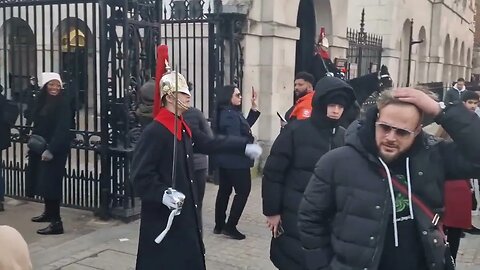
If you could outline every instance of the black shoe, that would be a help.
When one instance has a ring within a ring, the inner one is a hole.
[[[464,231],[467,233],[474,235],[480,235],[480,229],[475,227],[476,226],[473,226],[469,229]]]
[[[241,240],[245,239],[246,237],[245,235],[239,232],[236,228],[237,227],[228,227],[228,226],[222,230],[222,234],[223,234],[232,238],[232,239]]]
[[[52,221],[51,217],[44,212],[45,213],[43,213],[39,216],[31,218],[31,221],[34,222],[50,222]]]
[[[216,225],[214,228],[213,233],[216,234],[221,234],[222,232],[222,228],[223,226]]]
[[[55,235],[62,234],[64,233],[63,226],[62,222],[60,221],[53,221],[55,222],[51,222],[46,228],[38,230],[37,233],[43,235]]]

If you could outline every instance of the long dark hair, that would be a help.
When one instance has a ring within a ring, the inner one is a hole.
[[[231,102],[232,96],[237,86],[233,85],[227,85],[219,87],[215,90],[216,95],[215,96],[216,100],[215,113],[215,119],[213,129],[216,131],[218,131],[220,115],[221,110],[228,107],[234,107],[232,103]]]
[[[217,88],[216,93],[216,97],[217,109],[221,109],[227,107],[232,106],[231,99],[234,92],[237,87],[238,86],[232,85],[225,85],[225,86]]]

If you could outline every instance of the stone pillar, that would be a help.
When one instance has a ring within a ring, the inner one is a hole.
[[[260,162],[261,168],[270,151],[270,147],[280,131],[280,121],[276,112],[284,115],[293,103],[293,86],[295,67],[296,42],[299,37],[300,32],[296,25],[296,19],[288,18],[287,13],[296,12],[298,8],[298,1],[285,1],[282,5],[280,1],[274,5],[266,3],[271,1],[253,1],[253,5],[250,11],[244,39],[244,53],[245,61],[244,68],[243,87],[244,95],[243,108],[246,112],[250,107],[251,90],[252,86],[258,91],[258,104],[261,115],[258,121],[252,128],[253,133],[264,148],[264,154]]]

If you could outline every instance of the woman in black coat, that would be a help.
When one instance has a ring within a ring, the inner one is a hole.
[[[245,238],[245,235],[239,232],[236,227],[246,204],[251,188],[251,180],[250,169],[254,164],[253,160],[243,155],[237,154],[223,154],[215,156],[215,161],[219,171],[219,188],[216,199],[215,210],[215,223],[214,234],[218,234],[222,233],[234,239],[240,240]],[[242,96],[238,88],[232,85],[227,85],[217,90],[217,119],[216,132],[219,134],[233,136],[239,136],[247,139],[249,143],[253,143],[254,139],[250,128],[256,121],[261,113],[257,109],[255,92],[252,89],[252,107],[246,119],[243,115],[241,109]],[[232,204],[228,220],[226,223],[226,214],[229,198],[232,192],[233,187],[236,193]]]
[[[7,102],[6,98],[3,95],[0,88],[0,156],[1,158],[2,151],[10,147],[10,127],[4,120],[4,115]],[[5,189],[5,180],[2,174],[1,174],[3,170],[0,170],[0,211],[4,211],[3,203],[4,199]],[[1,167],[1,162],[0,165]]]
[[[33,151],[31,148],[28,153],[29,159],[27,173],[27,196],[32,196],[36,195],[40,196],[44,199],[45,209],[43,213],[39,216],[32,218],[32,222],[50,222],[49,226],[36,232],[39,234],[63,234],[63,226],[60,215],[60,203],[62,199],[62,181],[65,174],[65,167],[70,148],[72,137],[70,130],[71,122],[71,112],[68,100],[68,96],[62,89],[62,82],[59,74],[55,73],[42,73],[42,87],[39,93],[33,113],[33,129],[32,134],[38,135],[44,138],[47,142],[46,149],[40,153]]]

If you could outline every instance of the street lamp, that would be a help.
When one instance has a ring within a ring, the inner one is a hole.
[[[423,43],[424,42],[423,38],[422,40],[414,41],[413,38],[413,23],[414,25],[413,18],[410,21],[410,27],[409,46],[408,62],[407,77],[406,87],[410,86],[410,82],[411,64],[412,45]]]

